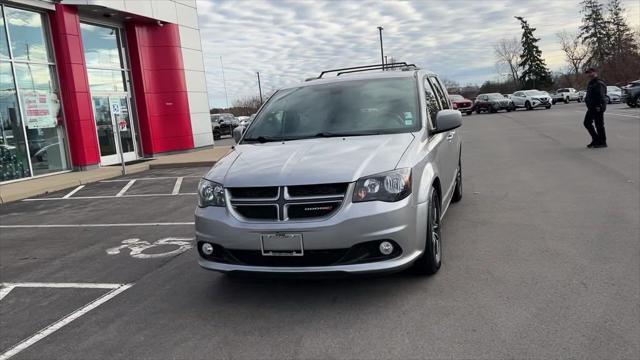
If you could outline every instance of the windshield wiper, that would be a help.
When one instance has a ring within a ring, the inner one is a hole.
[[[244,137],[243,142],[257,142],[261,143],[272,142],[282,141],[284,139],[280,138],[276,138],[261,136],[257,136],[259,137],[251,138],[245,138]]]
[[[344,133],[336,132],[321,132],[314,135],[313,137],[337,137],[358,136],[380,135],[382,133],[379,131],[366,131],[362,132],[342,132]]]

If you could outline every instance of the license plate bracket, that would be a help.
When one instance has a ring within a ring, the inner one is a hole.
[[[260,237],[262,256],[304,256],[304,247],[302,234],[280,233],[274,234],[261,234]]]

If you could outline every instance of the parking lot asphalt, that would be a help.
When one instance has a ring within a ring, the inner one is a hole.
[[[288,359],[531,358],[640,359],[640,111],[612,104],[605,115],[609,149],[587,149],[588,137],[582,123],[585,108],[580,104],[558,104],[551,109],[465,116],[463,132],[464,197],[460,203],[452,205],[444,218],[442,270],[434,276],[425,278],[405,273],[384,276],[331,279],[236,278],[199,269],[193,244],[193,212],[196,205],[195,187],[206,168],[153,170],[0,206],[0,358],[27,359]]]

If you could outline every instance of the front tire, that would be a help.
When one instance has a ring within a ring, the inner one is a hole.
[[[452,202],[455,203],[461,201],[462,197],[462,171],[461,160],[459,160],[459,164],[457,173],[455,186],[454,191],[452,198]]]
[[[531,110],[533,109],[530,102],[528,100],[525,104],[526,111],[527,110]]]
[[[564,101],[565,104],[568,104],[570,102],[569,99],[570,98],[565,98]]]
[[[610,98],[611,97],[607,96],[606,97],[607,104],[611,104],[612,103]]]
[[[544,108],[549,109],[551,108],[551,106],[547,106]]]
[[[441,268],[441,239],[440,216],[440,201],[438,193],[436,189],[433,186],[430,191],[427,219],[427,230],[424,253],[414,263],[412,268],[415,273],[422,275],[433,275]]]
[[[471,111],[467,111],[466,114],[468,115],[472,115],[473,111],[469,110]]]

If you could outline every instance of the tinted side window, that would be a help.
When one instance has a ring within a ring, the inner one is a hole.
[[[441,109],[449,109],[449,104],[444,92],[437,78],[433,77],[429,77],[429,82],[431,83],[437,97],[441,105]]]
[[[441,105],[435,95],[435,93],[429,81],[425,77],[424,82],[425,96],[427,111],[429,115],[429,120],[432,128],[435,128],[435,121],[437,113],[441,110]]]

